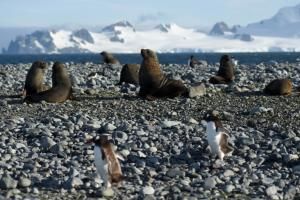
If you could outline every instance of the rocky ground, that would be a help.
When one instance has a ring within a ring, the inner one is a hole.
[[[8,65],[0,65],[0,199],[87,199],[101,198],[101,180],[97,177],[93,161],[93,147],[86,144],[86,138],[103,133],[110,133],[118,151],[126,159],[121,164],[126,178],[124,182],[114,189],[114,199],[267,199],[300,199],[300,96],[296,94],[283,97],[262,95],[260,92],[267,83],[274,78],[290,77],[295,85],[300,85],[300,63],[274,63],[251,66],[239,65],[236,70],[236,82],[229,86],[214,86],[206,83],[208,94],[195,98],[182,98],[145,101],[136,97],[137,87],[133,85],[114,86],[118,81],[120,69],[90,63],[80,64],[67,63],[68,70],[72,74],[77,101],[68,101],[62,104],[30,104],[22,103],[21,99],[13,96],[21,92],[27,71],[31,64]],[[224,166],[210,156],[205,134],[205,124],[201,119],[208,110],[215,110],[219,112],[224,126],[228,130],[235,149],[231,157],[226,157]],[[193,69],[180,65],[161,66],[168,76],[181,79],[188,85],[206,80],[217,71],[219,65],[204,65]],[[46,81],[50,84],[51,68],[49,67]],[[91,72],[99,72],[89,77]]]

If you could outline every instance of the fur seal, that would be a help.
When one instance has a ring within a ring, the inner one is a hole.
[[[109,64],[120,64],[120,63],[116,58],[115,59],[113,55],[105,51],[104,51],[100,53],[102,55],[104,63]]]
[[[122,82],[138,85],[139,83],[139,73],[140,65],[138,64],[125,64],[122,68],[120,76],[120,82],[117,84],[120,85],[122,84]]]
[[[50,88],[44,84],[44,75],[47,68],[47,63],[40,61],[35,61],[32,65],[28,72],[26,77],[25,84],[23,91],[23,96],[29,96],[46,90]]]
[[[60,103],[73,98],[72,91],[72,87],[71,80],[67,71],[64,64],[59,62],[55,62],[52,68],[52,86],[53,87],[48,90],[35,94],[26,97],[25,100],[27,102],[37,102],[44,101],[52,103]]]
[[[272,81],[265,87],[263,92],[269,95],[290,95],[292,92],[292,84],[291,80],[287,79],[276,79]]]
[[[222,56],[220,60],[220,66],[216,76],[210,78],[209,82],[213,84],[227,84],[233,81],[234,79],[234,63],[232,60],[231,56],[230,56],[226,54]]]
[[[141,49],[141,54],[143,59],[139,73],[139,79],[140,87],[139,96],[140,96],[149,100],[153,100],[156,98],[164,98],[162,97],[173,98],[182,95],[188,96],[188,90],[182,82],[183,81],[169,79],[164,75],[160,67],[159,62],[157,56],[155,52],[149,49]]]
[[[217,155],[222,162],[224,157],[224,156],[232,152],[233,148],[228,144],[228,140],[229,136],[226,132],[227,132],[223,127],[223,126],[220,120],[213,112],[209,112],[204,116],[204,120],[207,122],[206,131],[208,143],[210,147],[210,149],[213,155]]]

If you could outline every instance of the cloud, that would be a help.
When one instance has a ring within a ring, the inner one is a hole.
[[[165,13],[161,12],[156,12],[158,13],[150,14],[143,14],[138,17],[137,22],[140,23],[146,23],[150,22],[161,21],[167,17],[167,15]]]

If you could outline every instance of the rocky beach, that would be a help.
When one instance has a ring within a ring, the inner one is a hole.
[[[185,65],[170,64],[161,66],[167,76],[177,79],[182,79],[187,86],[200,82],[205,82],[207,94],[194,98],[161,99],[154,101],[147,101],[137,97],[138,87],[131,84],[115,85],[119,79],[121,68],[91,63],[66,63],[67,68],[72,77],[76,100],[58,104],[45,103],[35,104],[24,103],[16,95],[21,94],[27,72],[32,64],[0,65],[0,199],[96,199],[103,198],[101,191],[101,180],[97,175],[93,160],[93,146],[86,144],[87,138],[103,133],[110,133],[117,150],[126,160],[120,163],[126,179],[118,186],[114,187],[113,199],[266,199],[300,199],[300,96],[296,92],[289,96],[266,96],[261,93],[265,85],[275,78],[291,78],[295,89],[300,85],[300,63],[278,63],[273,61],[256,65],[237,65],[235,82],[229,85],[212,85],[207,83],[208,79],[218,71],[218,64],[204,64],[192,69]],[[217,110],[224,126],[229,131],[230,143],[235,147],[232,156],[225,158],[225,166],[210,155],[206,138],[204,115],[209,110]],[[51,67],[53,63],[49,63],[49,67],[45,82],[51,85]]]

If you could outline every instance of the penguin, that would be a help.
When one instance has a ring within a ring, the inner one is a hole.
[[[229,154],[232,153],[233,149],[228,143],[229,136],[224,128],[219,118],[212,112],[208,113],[205,114],[204,119],[207,122],[206,129],[207,138],[209,146],[213,155],[217,155],[222,162],[223,162],[224,156]]]
[[[113,183],[117,184],[123,180],[124,179],[121,168],[119,160],[124,160],[120,155],[115,152],[113,148],[113,144],[107,139],[109,135],[105,134],[101,134],[99,138],[97,137],[88,142],[90,143],[94,143],[94,161],[97,171],[104,183],[104,185],[106,189],[111,188]]]

